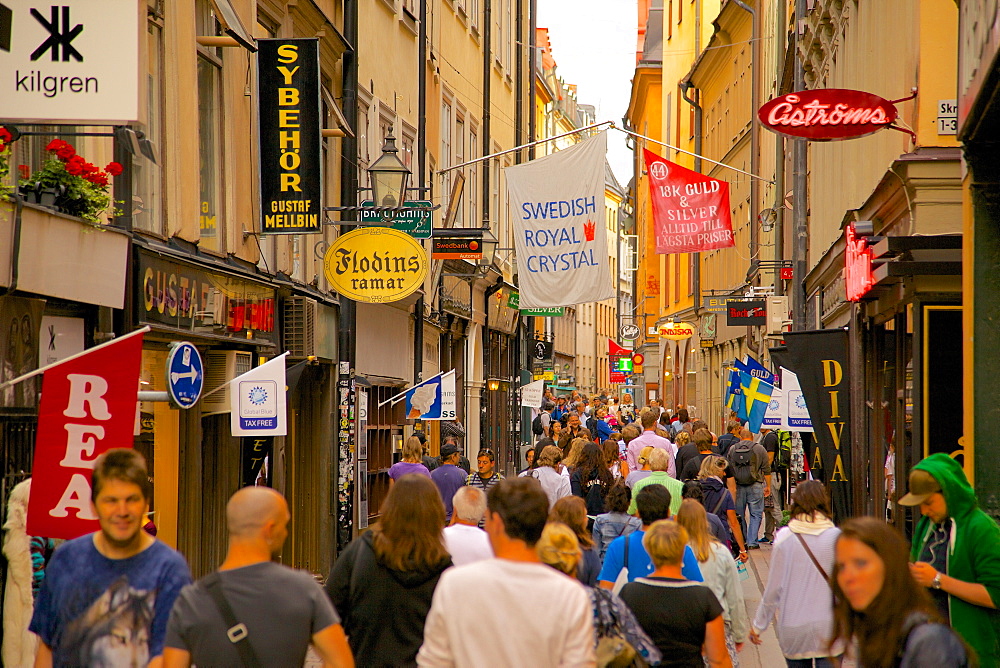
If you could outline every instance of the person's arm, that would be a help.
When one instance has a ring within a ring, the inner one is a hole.
[[[771,561],[769,567],[769,574],[762,597],[752,622],[750,633],[750,639],[755,644],[760,644],[759,634],[766,630],[775,616],[776,611],[782,603],[784,593],[783,589],[784,563],[786,559],[785,551],[780,544],[771,551]]]
[[[735,499],[737,495],[736,490],[736,486],[735,477],[728,477],[726,480],[726,484],[729,491],[733,498]]]
[[[748,558],[746,544],[741,530],[736,512],[734,509],[729,509],[726,514],[729,526],[737,543],[740,548],[740,559],[745,562]]]
[[[629,471],[637,470],[637,454],[629,443],[626,447],[626,461]]]
[[[357,546],[352,542],[337,559],[332,568],[325,584],[325,590],[326,594],[341,620],[346,619],[350,611],[350,585],[353,567],[356,557]],[[358,537],[357,541],[364,540]]]
[[[765,476],[765,480],[764,497],[771,495],[771,473],[767,473]]]
[[[720,615],[708,623],[705,628],[705,639],[703,650],[706,665],[715,668],[732,668],[732,663],[725,644],[724,618]]]
[[[164,648],[162,659],[162,668],[190,668],[191,664],[191,656],[188,651],[168,646]],[[153,666],[152,661],[149,666]]]
[[[324,668],[352,668],[355,664],[354,659],[345,634],[340,624],[333,624],[312,635],[311,641],[317,653],[323,661]]]
[[[571,493],[576,496],[583,498],[584,496],[581,479],[579,473],[574,472],[570,474]]]
[[[53,657],[51,649],[48,645],[41,641],[39,641],[34,664],[34,668],[52,668],[53,664]]]
[[[630,536],[626,535],[622,540],[616,539],[609,545],[605,555],[605,559],[600,573],[598,577],[598,582],[599,586],[605,589],[612,590],[617,579],[623,567],[624,551],[624,541],[629,540]]]
[[[747,640],[749,632],[749,619],[744,600],[742,587],[740,583],[735,561],[730,558],[727,553],[722,555],[725,570],[723,599],[725,599],[727,608],[730,612],[730,626],[734,643],[739,647]]]
[[[985,585],[971,582],[966,582],[945,574],[941,573],[941,590],[968,603],[990,609],[997,609]],[[910,571],[916,582],[921,586],[929,588],[938,572],[932,565],[926,562],[917,562],[910,565]]]

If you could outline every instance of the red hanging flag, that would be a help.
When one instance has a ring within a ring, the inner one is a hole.
[[[132,448],[143,337],[141,331],[95,348],[77,357],[67,359],[44,372],[40,405],[27,520],[27,535],[70,539],[98,530],[98,525],[91,504],[91,475],[95,458],[110,448]]]
[[[699,252],[734,246],[729,199],[729,185],[725,182],[688,169],[667,160],[648,150],[643,150],[648,173],[655,228],[656,252],[662,254]]]
[[[614,340],[609,338],[608,343],[609,357],[618,356],[631,356],[633,351],[618,345]]]

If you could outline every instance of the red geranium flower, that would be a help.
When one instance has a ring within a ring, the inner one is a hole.
[[[12,136],[10,132],[4,127],[0,127],[0,143],[8,143],[12,140]]]
[[[64,145],[60,146],[55,152],[58,157],[65,162],[75,156],[76,156],[75,148],[71,145],[64,143]]]
[[[54,139],[46,146],[45,151],[55,152],[63,145],[67,143],[62,140],[58,139]]]
[[[102,187],[106,187],[109,183],[108,178],[106,174],[102,172],[94,172],[96,173],[87,174],[82,177],[87,180],[93,184]]]
[[[93,163],[85,162],[83,166],[83,170],[84,174],[92,174],[100,172],[99,168],[96,167]]]
[[[75,176],[79,176],[83,174],[83,163],[82,159],[77,160],[71,159],[66,162],[66,171],[70,174]],[[74,158],[78,158],[78,156],[74,156]]]
[[[7,145],[2,142],[4,141],[0,141],[0,154],[4,153],[7,149]]]
[[[116,162],[112,162],[107,165],[105,169],[108,174],[112,176],[116,176],[120,175],[123,171],[122,165]]]

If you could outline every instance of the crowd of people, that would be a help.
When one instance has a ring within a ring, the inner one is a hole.
[[[489,449],[479,450],[474,471],[463,468],[458,440],[451,436],[431,458],[419,433],[405,442],[377,522],[340,553],[322,587],[312,576],[275,563],[288,534],[290,511],[280,492],[251,486],[234,493],[227,506],[229,549],[217,572],[193,583],[184,557],[141,530],[151,495],[144,461],[132,450],[110,450],[95,462],[92,503],[101,529],[55,549],[35,604],[30,629],[39,639],[35,665],[302,666],[309,645],[328,666],[738,666],[747,641],[758,645],[771,625],[788,666],[836,666],[847,656],[863,668],[995,666],[1000,662],[1000,528],[979,507],[960,465],[945,455],[932,455],[913,468],[902,504],[919,508],[921,515],[911,543],[882,519],[857,517],[836,524],[826,486],[815,480],[798,481],[790,495],[787,526],[780,515],[764,525],[764,508],[781,508],[788,480],[778,434],[755,441],[742,424],[732,420],[721,438],[683,409],[672,415],[654,404],[638,410],[626,396],[611,404],[562,397],[543,406],[535,448],[520,475],[504,480]],[[754,615],[749,614],[740,577],[751,551],[773,541],[764,593]]]

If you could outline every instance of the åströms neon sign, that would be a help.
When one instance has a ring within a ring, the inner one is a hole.
[[[827,141],[849,139],[868,135],[890,126],[899,114],[893,102],[867,92],[845,89],[818,89],[790,93],[777,97],[762,105],[758,111],[758,118],[763,125],[774,132],[796,138],[802,138],[813,141]]]
[[[845,235],[845,280],[846,296],[849,301],[856,302],[861,300],[875,285],[875,280],[872,269],[873,253],[866,237],[857,237],[853,224],[846,226]]]

